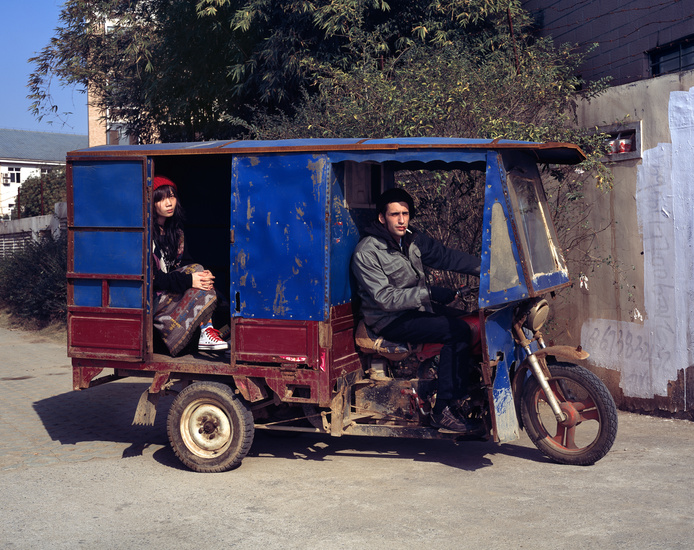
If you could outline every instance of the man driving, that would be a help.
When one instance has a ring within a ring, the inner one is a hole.
[[[377,201],[377,218],[367,228],[352,257],[352,270],[357,280],[362,312],[366,325],[374,332],[390,341],[416,344],[425,343],[442,343],[438,373],[438,389],[435,405],[431,415],[431,425],[442,430],[460,433],[473,433],[479,431],[479,424],[463,417],[454,405],[454,400],[463,396],[471,373],[469,346],[471,331],[468,325],[438,302],[449,302],[455,296],[452,291],[442,299],[437,295],[440,289],[434,289],[434,298],[426,280],[424,267],[480,276],[480,259],[463,252],[447,248],[437,241],[409,226],[410,221],[415,215],[413,198],[401,188],[392,188],[384,192]]]

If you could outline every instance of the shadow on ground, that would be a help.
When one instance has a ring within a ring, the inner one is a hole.
[[[72,445],[84,442],[122,443],[127,445],[122,454],[123,458],[142,455],[144,450],[151,446],[165,446],[155,452],[155,460],[167,466],[183,468],[168,445],[166,430],[166,418],[173,396],[163,396],[159,402],[154,426],[133,426],[132,421],[140,395],[149,387],[147,383],[116,382],[78,392],[68,392],[35,402],[34,407],[51,439],[65,445]],[[292,437],[283,432],[257,430],[248,458],[258,457],[285,460],[305,460],[318,461],[329,460],[335,455],[377,459],[383,458],[439,462],[455,468],[474,470],[492,465],[494,455],[508,455],[535,462],[542,462],[546,460],[535,448],[524,443],[499,445],[490,441],[464,441],[457,443],[450,441],[387,438],[382,437],[346,436],[337,438],[322,434],[297,434]]]

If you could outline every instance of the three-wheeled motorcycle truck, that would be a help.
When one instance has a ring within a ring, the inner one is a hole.
[[[395,186],[400,171],[477,171],[485,180],[478,309],[464,315],[475,335],[474,356],[478,376],[460,409],[486,427],[486,435],[501,443],[517,439],[522,427],[545,455],[564,464],[592,464],[608,453],[617,432],[615,403],[599,378],[574,362],[587,358],[587,352],[573,346],[546,346],[541,331],[550,309],[545,297],[571,283],[552,223],[537,164],[576,164],[585,159],[580,149],[572,144],[428,138],[264,141],[226,141],[128,146],[100,146],[68,154],[68,353],[72,360],[75,391],[127,377],[145,377],[149,383],[135,412],[135,423],[152,424],[161,393],[176,392],[168,413],[167,430],[173,451],[187,467],[200,472],[224,471],[238,466],[250,449],[256,429],[398,437],[460,439],[460,435],[429,427],[429,416],[436,394],[436,346],[417,348],[375,341],[359,320],[359,310],[353,302],[350,260],[362,227],[375,217],[374,201],[384,189]],[[230,349],[227,353],[188,350],[174,358],[165,353],[152,326],[152,178],[155,173],[173,178],[186,213],[186,236],[193,258],[215,274],[217,290],[227,296],[229,307],[221,310],[229,329]]]

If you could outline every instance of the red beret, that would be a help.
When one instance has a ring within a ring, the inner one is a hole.
[[[164,176],[156,176],[153,178],[152,189],[154,192],[158,187],[167,186],[171,186],[177,191],[176,185],[173,181],[168,178]]]

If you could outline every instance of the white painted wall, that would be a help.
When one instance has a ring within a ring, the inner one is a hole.
[[[12,209],[16,203],[17,195],[20,185],[30,177],[41,177],[41,168],[55,168],[63,165],[62,164],[50,163],[35,163],[24,161],[0,161],[0,217],[11,214]],[[6,186],[6,175],[10,174],[9,167],[16,168],[21,168],[20,173],[21,178],[19,183],[15,182],[9,182]]]
[[[599,247],[619,255],[612,259],[619,264],[620,275],[609,278],[609,269],[591,277],[590,286],[580,290],[584,295],[581,311],[580,341],[583,347],[590,352],[592,365],[619,372],[619,385],[625,397],[652,399],[658,396],[668,396],[668,383],[677,379],[679,372],[693,364],[694,326],[694,72],[640,82],[612,89],[607,96],[582,107],[582,124],[610,123],[625,116],[642,117],[643,154],[641,161],[615,166],[615,193],[621,199],[614,208],[613,198],[608,201],[613,207],[603,206],[597,209],[595,221],[611,219],[611,228],[600,240]],[[684,403],[673,403],[674,408],[684,409],[694,389],[687,389],[685,376]]]

